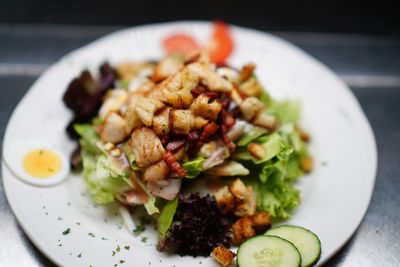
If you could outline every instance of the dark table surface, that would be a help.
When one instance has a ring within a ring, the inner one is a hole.
[[[378,169],[375,188],[369,208],[365,217],[359,228],[346,245],[328,262],[325,266],[400,266],[400,111],[400,37],[369,35],[273,32],[277,35],[295,44],[328,66],[346,82],[358,99],[371,124],[374,131],[378,149]],[[114,27],[65,26],[45,25],[20,25],[0,24],[0,131],[1,147],[5,127],[14,107],[41,73],[48,67],[66,53],[118,28]],[[0,183],[0,266],[52,266],[51,262],[42,255],[32,244],[19,226],[11,211],[4,194],[2,183]],[[345,220],[338,214],[336,219]],[[336,232],[341,229],[331,229]]]

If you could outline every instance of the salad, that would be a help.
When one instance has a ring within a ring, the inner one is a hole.
[[[206,256],[211,255],[224,266],[229,266],[236,254],[229,249],[230,245],[240,246],[245,256],[238,255],[238,263],[242,266],[252,266],[247,259],[249,243],[260,248],[258,235],[270,229],[272,222],[290,218],[293,211],[300,203],[300,194],[295,185],[296,179],[312,171],[312,158],[308,150],[309,135],[299,125],[300,104],[295,101],[277,101],[270,96],[255,75],[255,64],[248,63],[239,70],[221,63],[231,51],[218,53],[207,50],[180,49],[174,38],[166,40],[169,55],[155,62],[128,62],[114,66],[104,63],[99,70],[99,77],[94,77],[89,71],[84,71],[70,83],[63,98],[65,105],[73,111],[74,116],[67,129],[71,137],[79,140],[77,148],[71,156],[71,165],[74,170],[81,171],[88,191],[93,201],[99,205],[118,201],[122,206],[122,216],[131,226],[129,209],[143,207],[151,218],[156,220],[158,235],[158,250],[181,255]],[[300,265],[304,254],[295,248],[288,247],[295,266]],[[215,36],[226,39],[224,25],[217,25]],[[295,243],[287,241],[275,240],[268,235],[261,237],[268,239],[265,244]],[[321,252],[316,248],[308,264],[313,264]],[[191,188],[200,183],[202,188],[194,192]],[[195,49],[202,48],[193,42],[186,41]],[[290,230],[276,231],[283,236]],[[308,236],[301,232],[294,235]]]

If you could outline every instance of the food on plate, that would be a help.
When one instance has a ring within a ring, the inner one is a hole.
[[[181,33],[177,33],[167,37],[163,41],[164,50],[167,54],[184,53],[189,53],[198,50],[202,49],[208,52],[210,57],[211,62],[218,64],[223,65],[234,49],[234,43],[230,33],[230,29],[228,25],[221,21],[216,21],[213,25],[213,30],[211,35],[208,41],[204,45],[200,45],[193,37],[187,34]],[[157,70],[155,74],[152,78],[158,77]],[[193,60],[193,57],[189,57],[188,60]]]
[[[47,186],[57,184],[66,178],[70,170],[68,161],[62,152],[61,152],[52,145],[44,142],[35,141],[29,140],[15,144],[4,153],[4,158],[6,163],[15,175],[22,180],[31,184],[39,186]]]
[[[296,226],[284,225],[269,230],[264,234],[267,235],[277,236],[287,240],[294,244],[298,250],[300,254],[302,259],[301,264],[302,267],[311,266],[315,265],[318,261],[320,257],[321,253],[321,244],[318,236],[309,230],[302,227]]]
[[[275,236],[257,236],[248,240],[241,245],[237,253],[237,263],[238,267],[259,267],[263,266],[280,267],[301,267],[301,257],[297,248],[290,242],[282,238]]]
[[[158,241],[158,250],[182,255],[201,256],[212,256],[223,266],[228,265],[236,255],[229,249],[231,244],[239,246],[238,261],[242,266],[257,266],[244,259],[251,249],[260,249],[261,255],[266,248],[289,256],[286,262],[299,264],[301,259],[296,248],[289,242],[276,237],[258,236],[270,228],[273,221],[290,218],[293,211],[300,203],[300,195],[294,184],[298,178],[312,170],[312,158],[308,150],[309,135],[299,126],[300,104],[294,101],[277,101],[267,93],[255,73],[256,65],[248,64],[239,69],[215,64],[220,63],[230,54],[232,48],[213,55],[211,47],[208,51],[176,50],[185,54],[172,53],[157,62],[128,62],[115,66],[103,63],[98,79],[86,71],[71,82],[64,97],[67,106],[75,113],[68,129],[72,136],[79,136],[79,144],[70,161],[75,170],[82,169],[87,189],[95,203],[104,204],[117,201],[124,206],[121,213],[124,220],[130,220],[126,208],[144,207],[148,215],[157,221]],[[216,24],[213,42],[230,39],[227,26],[223,24]],[[178,36],[167,40],[171,51],[177,47],[180,39],[190,43],[188,37]],[[207,185],[203,189],[209,193],[192,192],[189,188],[202,181]],[[213,49],[220,44],[212,44]]]

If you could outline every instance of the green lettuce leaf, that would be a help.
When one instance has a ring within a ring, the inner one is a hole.
[[[206,160],[202,157],[200,156],[190,161],[184,163],[182,166],[187,172],[186,178],[194,178],[199,175],[202,172],[203,168],[202,169],[203,162]]]
[[[260,137],[267,134],[268,132],[264,129],[259,127],[255,127],[249,124],[250,125],[247,125],[245,130],[243,134],[240,138],[236,143],[239,147],[246,146],[250,143],[256,140]]]
[[[275,116],[280,122],[284,124],[287,123],[297,123],[300,117],[301,113],[301,106],[299,101],[285,100],[283,101],[271,101],[271,102],[268,109],[267,108],[267,113]]]
[[[129,162],[130,166],[133,170],[138,171],[139,169],[139,168],[135,162],[136,158],[134,153],[133,153],[132,149],[128,143],[127,141],[123,146],[124,153],[127,155]]]
[[[292,183],[283,181],[277,172],[276,174],[270,176],[266,182],[267,183],[261,183],[256,181],[252,184],[255,192],[257,196],[257,203],[258,209],[268,211],[272,218],[277,219],[286,219],[290,218],[293,210],[295,208],[299,205],[300,201],[300,194],[298,190],[294,187]]]
[[[282,136],[278,133],[274,133],[267,136],[263,139],[259,139],[258,141],[263,141],[262,145],[265,151],[264,157],[260,159],[254,157],[247,151],[247,147],[245,148],[237,149],[238,151],[233,155],[234,159],[247,161],[252,160],[254,164],[261,164],[266,162],[277,156],[283,157],[287,157],[289,155],[293,152],[293,148],[288,142],[285,137]]]
[[[100,153],[99,149],[96,144],[99,140],[99,136],[94,127],[90,124],[74,124],[74,130],[77,132],[81,139],[80,140],[80,144],[82,148],[88,152],[93,153]]]
[[[167,202],[167,203],[163,208],[157,220],[158,239],[160,240],[164,238],[173,222],[173,218],[175,214],[178,204],[179,199],[179,195],[178,195],[171,201]]]

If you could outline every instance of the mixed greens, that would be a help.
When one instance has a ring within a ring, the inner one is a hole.
[[[127,207],[143,206],[149,215],[157,219],[159,242],[158,248],[163,251],[173,251],[182,255],[205,256],[218,247],[222,250],[231,243],[238,245],[256,234],[269,228],[272,220],[288,219],[300,202],[300,193],[295,187],[296,180],[312,170],[312,161],[307,144],[310,138],[300,127],[300,103],[293,101],[278,101],[270,97],[254,74],[255,65],[247,64],[240,70],[225,66],[221,67],[210,62],[206,53],[197,52],[186,55],[171,55],[157,62],[125,63],[114,67],[104,63],[100,70],[101,75],[97,81],[86,70],[69,85],[63,100],[75,115],[68,129],[72,137],[79,136],[79,146],[72,156],[71,163],[75,170],[83,169],[83,177],[88,191],[94,202],[104,204],[116,201]],[[186,194],[185,189],[200,180],[206,181],[210,195]]]

